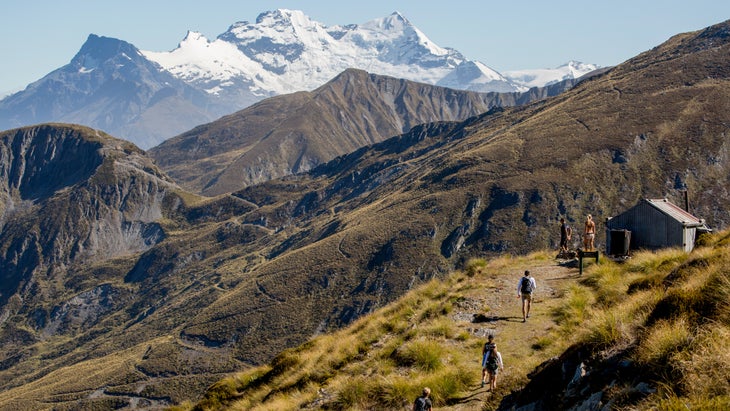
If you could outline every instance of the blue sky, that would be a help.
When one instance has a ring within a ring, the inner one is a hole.
[[[618,64],[665,41],[674,34],[697,30],[730,19],[730,1],[716,0],[643,0],[585,1],[537,0],[509,1],[477,0],[404,1],[384,0],[332,1],[328,0],[294,1],[200,0],[196,1],[140,0],[113,1],[101,0],[3,0],[0,17],[0,96],[10,91],[16,91],[69,62],[91,33],[124,40],[143,50],[161,51],[174,49],[189,30],[201,32],[211,40],[237,21],[254,21],[261,12],[282,8],[301,10],[311,18],[328,26],[361,23],[399,11],[439,46],[455,48],[471,60],[478,60],[498,71],[557,67],[571,60],[607,66]]]

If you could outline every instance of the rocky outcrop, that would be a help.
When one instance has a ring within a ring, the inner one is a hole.
[[[115,139],[93,130],[75,126],[43,125],[7,131],[0,135],[0,173],[8,178],[0,180],[2,194],[0,225],[0,276],[2,280],[0,291],[0,305],[16,292],[20,292],[26,302],[47,296],[47,292],[63,292],[34,277],[41,274],[48,280],[78,261],[89,263],[147,250],[166,236],[159,222],[166,202],[172,196],[176,186],[160,172],[144,154],[130,143]]]

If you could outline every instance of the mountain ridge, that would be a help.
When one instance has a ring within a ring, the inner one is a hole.
[[[91,34],[72,61],[19,91],[0,100],[0,130],[47,122],[62,122],[83,124],[131,141],[143,149],[148,149],[171,137],[272,96],[315,89],[349,68],[359,68],[413,80],[436,84],[450,72],[461,72],[448,80],[448,86],[481,91],[496,89],[504,91],[526,91],[527,87],[515,85],[483,64],[470,63],[456,50],[438,47],[399,13],[359,25],[337,26],[330,28],[312,20],[302,12],[282,9],[259,14],[256,23],[237,22],[211,42],[199,33],[189,31],[177,48],[166,52],[141,51],[127,42]]]
[[[579,80],[566,80],[545,88],[534,88],[524,93],[479,93],[449,89],[371,73],[355,69],[348,69],[312,92],[302,92],[268,98],[250,107],[167,140],[148,152],[166,172],[187,189],[208,196],[237,191],[247,186],[286,175],[304,172],[334,158],[408,131],[418,124],[440,121],[456,121],[480,114],[494,107],[519,105],[558,94],[573,86]]]

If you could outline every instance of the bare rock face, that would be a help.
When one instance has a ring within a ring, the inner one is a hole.
[[[163,216],[163,204],[175,185],[160,173],[142,151],[127,142],[114,139],[99,132],[76,126],[44,125],[7,131],[0,135],[0,171],[6,178],[0,179],[0,245],[0,271],[3,285],[0,291],[0,303],[5,303],[10,296],[19,291],[32,299],[49,288],[35,280],[33,275],[42,273],[47,279],[76,261],[92,262],[147,250],[165,237],[157,221]],[[35,286],[33,294],[27,291]]]

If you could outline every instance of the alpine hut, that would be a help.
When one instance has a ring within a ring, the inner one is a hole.
[[[666,199],[644,199],[635,206],[620,214],[606,220],[606,255],[628,255],[630,249],[657,249],[669,247],[681,247],[687,252],[691,251],[694,247],[697,234],[711,230],[705,225],[705,221],[694,216],[684,209],[672,203]]]

